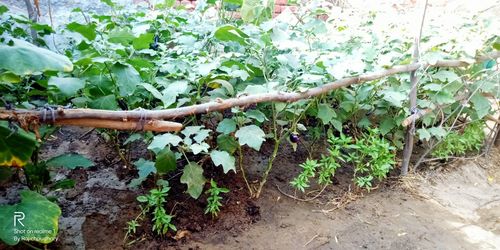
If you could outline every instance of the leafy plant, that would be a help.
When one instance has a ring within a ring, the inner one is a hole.
[[[294,180],[290,182],[295,188],[303,192],[305,192],[305,188],[309,188],[309,179],[315,177],[315,172],[319,165],[317,161],[308,159],[303,163],[299,166],[303,169],[301,173]]]
[[[327,185],[332,183],[331,179],[335,174],[336,170],[344,164],[352,163],[354,167],[354,181],[357,186],[371,190],[373,180],[381,181],[385,178],[395,163],[394,159],[395,157],[394,151],[395,149],[387,140],[380,136],[378,129],[368,129],[368,134],[363,134],[360,139],[354,141],[352,137],[346,136],[342,133],[338,137],[331,135],[328,140],[329,146],[327,155],[322,155],[319,163],[315,160],[308,160],[304,163],[300,165],[304,170],[290,183],[298,190],[305,192],[305,188],[309,187],[309,179],[318,174],[318,184],[323,185]]]
[[[206,192],[209,196],[207,199],[207,205],[205,210],[205,214],[211,213],[212,218],[218,217],[217,216],[220,211],[221,206],[222,208],[222,203],[220,202],[223,198],[219,195],[222,193],[228,193],[229,189],[218,187],[216,182],[212,179],[210,182],[211,186]]]
[[[447,159],[452,156],[461,156],[467,153],[467,152],[474,151],[478,152],[481,148],[483,144],[485,138],[484,127],[484,123],[481,121],[477,121],[466,125],[462,132],[458,131],[453,131],[447,134],[443,139],[434,149],[432,153],[433,156],[439,158]]]
[[[152,219],[153,225],[152,230],[156,232],[157,234],[162,235],[166,234],[170,230],[176,231],[177,230],[175,226],[172,222],[173,216],[166,212],[165,208],[166,198],[171,187],[164,185],[160,188],[151,189],[149,195],[138,196],[137,199],[140,202],[145,204],[141,208],[141,212],[137,218],[129,222],[128,223],[127,231],[127,235],[134,233],[136,229],[139,225],[138,221],[142,219],[149,213],[151,213],[153,218]]]

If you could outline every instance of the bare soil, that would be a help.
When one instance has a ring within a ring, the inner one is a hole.
[[[224,176],[221,169],[210,166],[209,161],[204,165],[206,178],[215,178],[221,186],[230,188],[231,192],[224,196],[224,206],[218,218],[214,220],[203,213],[206,201],[204,195],[197,201],[184,194],[185,188],[179,181],[180,174],[175,173],[168,177],[172,187],[169,193],[167,208],[175,214],[174,222],[178,229],[177,237],[173,232],[161,238],[152,232],[150,222],[145,221],[134,236],[135,242],[127,247],[124,243],[126,222],[135,217],[139,212],[136,196],[144,193],[153,186],[154,180],[149,180],[139,189],[129,189],[126,184],[136,175],[136,170],[125,168],[111,145],[105,142],[96,132],[86,133],[89,129],[63,128],[46,144],[42,154],[43,158],[69,152],[86,154],[96,162],[96,166],[89,169],[62,170],[56,175],[70,177],[78,181],[75,189],[49,194],[57,197],[63,213],[60,223],[60,233],[58,239],[48,247],[54,249],[163,249],[167,248],[186,249],[347,249],[359,248],[380,249],[500,249],[500,150],[493,151],[490,158],[458,162],[400,180],[391,178],[370,192],[362,192],[352,187],[351,180],[352,173],[349,167],[341,168],[334,181],[334,185],[327,188],[315,199],[307,202],[297,200],[288,196],[303,198],[316,196],[319,187],[312,187],[310,194],[295,193],[288,183],[299,171],[298,164],[305,160],[309,154],[301,144],[296,152],[284,144],[276,161],[265,190],[260,199],[249,199],[245,186],[239,175],[232,173]],[[250,180],[255,180],[265,167],[273,145],[264,144],[262,154],[251,150],[246,151],[244,164],[250,172]],[[0,204],[16,201],[18,191],[24,186],[11,183],[0,187]],[[132,156],[132,161],[139,157],[145,145],[135,144],[133,150],[139,152]],[[325,147],[318,145],[314,151],[314,155],[321,154]],[[19,244],[18,249],[27,249]]]

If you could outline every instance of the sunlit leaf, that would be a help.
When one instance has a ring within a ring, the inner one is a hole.
[[[61,71],[68,72],[73,70],[73,65],[67,57],[53,52],[49,50],[37,47],[25,41],[16,39],[12,39],[14,44],[12,46],[4,44],[0,44],[0,69],[4,69],[19,75],[28,75],[36,72],[55,71]]]
[[[203,190],[204,185],[206,181],[205,177],[203,175],[203,168],[197,164],[193,162],[192,162],[185,166],[183,173],[180,179],[180,182],[187,185],[188,187],[187,191],[190,195],[192,198],[197,199],[201,194]]]

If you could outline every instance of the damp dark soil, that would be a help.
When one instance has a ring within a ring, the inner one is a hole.
[[[89,169],[61,170],[55,175],[74,179],[78,182],[74,189],[49,193],[57,197],[62,213],[59,236],[55,242],[49,245],[50,249],[281,249],[330,249],[334,248],[405,249],[494,249],[500,246],[500,176],[500,150],[494,150],[490,157],[435,166],[433,170],[401,180],[390,178],[370,192],[358,190],[352,184],[352,170],[347,166],[340,169],[332,184],[321,192],[320,187],[312,186],[306,194],[297,193],[289,186],[289,181],[299,173],[298,165],[310,155],[305,146],[308,142],[301,143],[295,153],[288,145],[283,144],[265,189],[259,199],[250,199],[240,173],[223,174],[222,169],[211,165],[210,161],[205,161],[204,172],[207,179],[213,178],[219,185],[231,189],[229,193],[223,195],[223,207],[217,219],[205,214],[206,194],[195,200],[185,193],[186,187],[179,182],[180,172],[173,173],[165,177],[171,185],[166,209],[175,215],[173,222],[179,230],[160,237],[151,231],[150,217],[143,221],[135,234],[124,241],[126,223],[137,216],[140,211],[136,197],[145,193],[154,186],[155,179],[149,179],[136,189],[129,188],[126,184],[137,175],[137,171],[125,165],[118,155],[113,143],[105,141],[101,135],[94,130],[75,128],[64,128],[54,134],[44,146],[41,157],[45,159],[55,155],[72,152],[86,155],[97,164]],[[255,182],[265,169],[272,148],[272,144],[264,144],[261,152],[250,150],[244,151],[244,167],[249,170],[249,182]],[[0,185],[1,203],[12,202],[24,186],[17,182]],[[147,156],[146,146],[136,142],[131,147],[130,162]],[[325,151],[325,146],[318,143],[310,153],[316,157]],[[18,245],[16,249],[29,249],[24,245]]]

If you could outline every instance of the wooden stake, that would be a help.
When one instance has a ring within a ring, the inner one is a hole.
[[[401,175],[403,176],[407,175],[411,156],[413,152],[414,137],[415,131],[415,122],[412,120],[409,126],[406,131],[405,138],[405,143],[403,153],[403,158],[401,170]],[[419,80],[416,74],[417,70],[415,70],[410,73],[411,90],[409,96],[410,112],[414,113],[417,109],[417,94],[418,82]],[[421,20],[419,32],[415,38],[413,56],[413,62],[416,63],[419,61],[419,45],[420,41],[427,8],[428,0],[426,0],[425,3]]]

